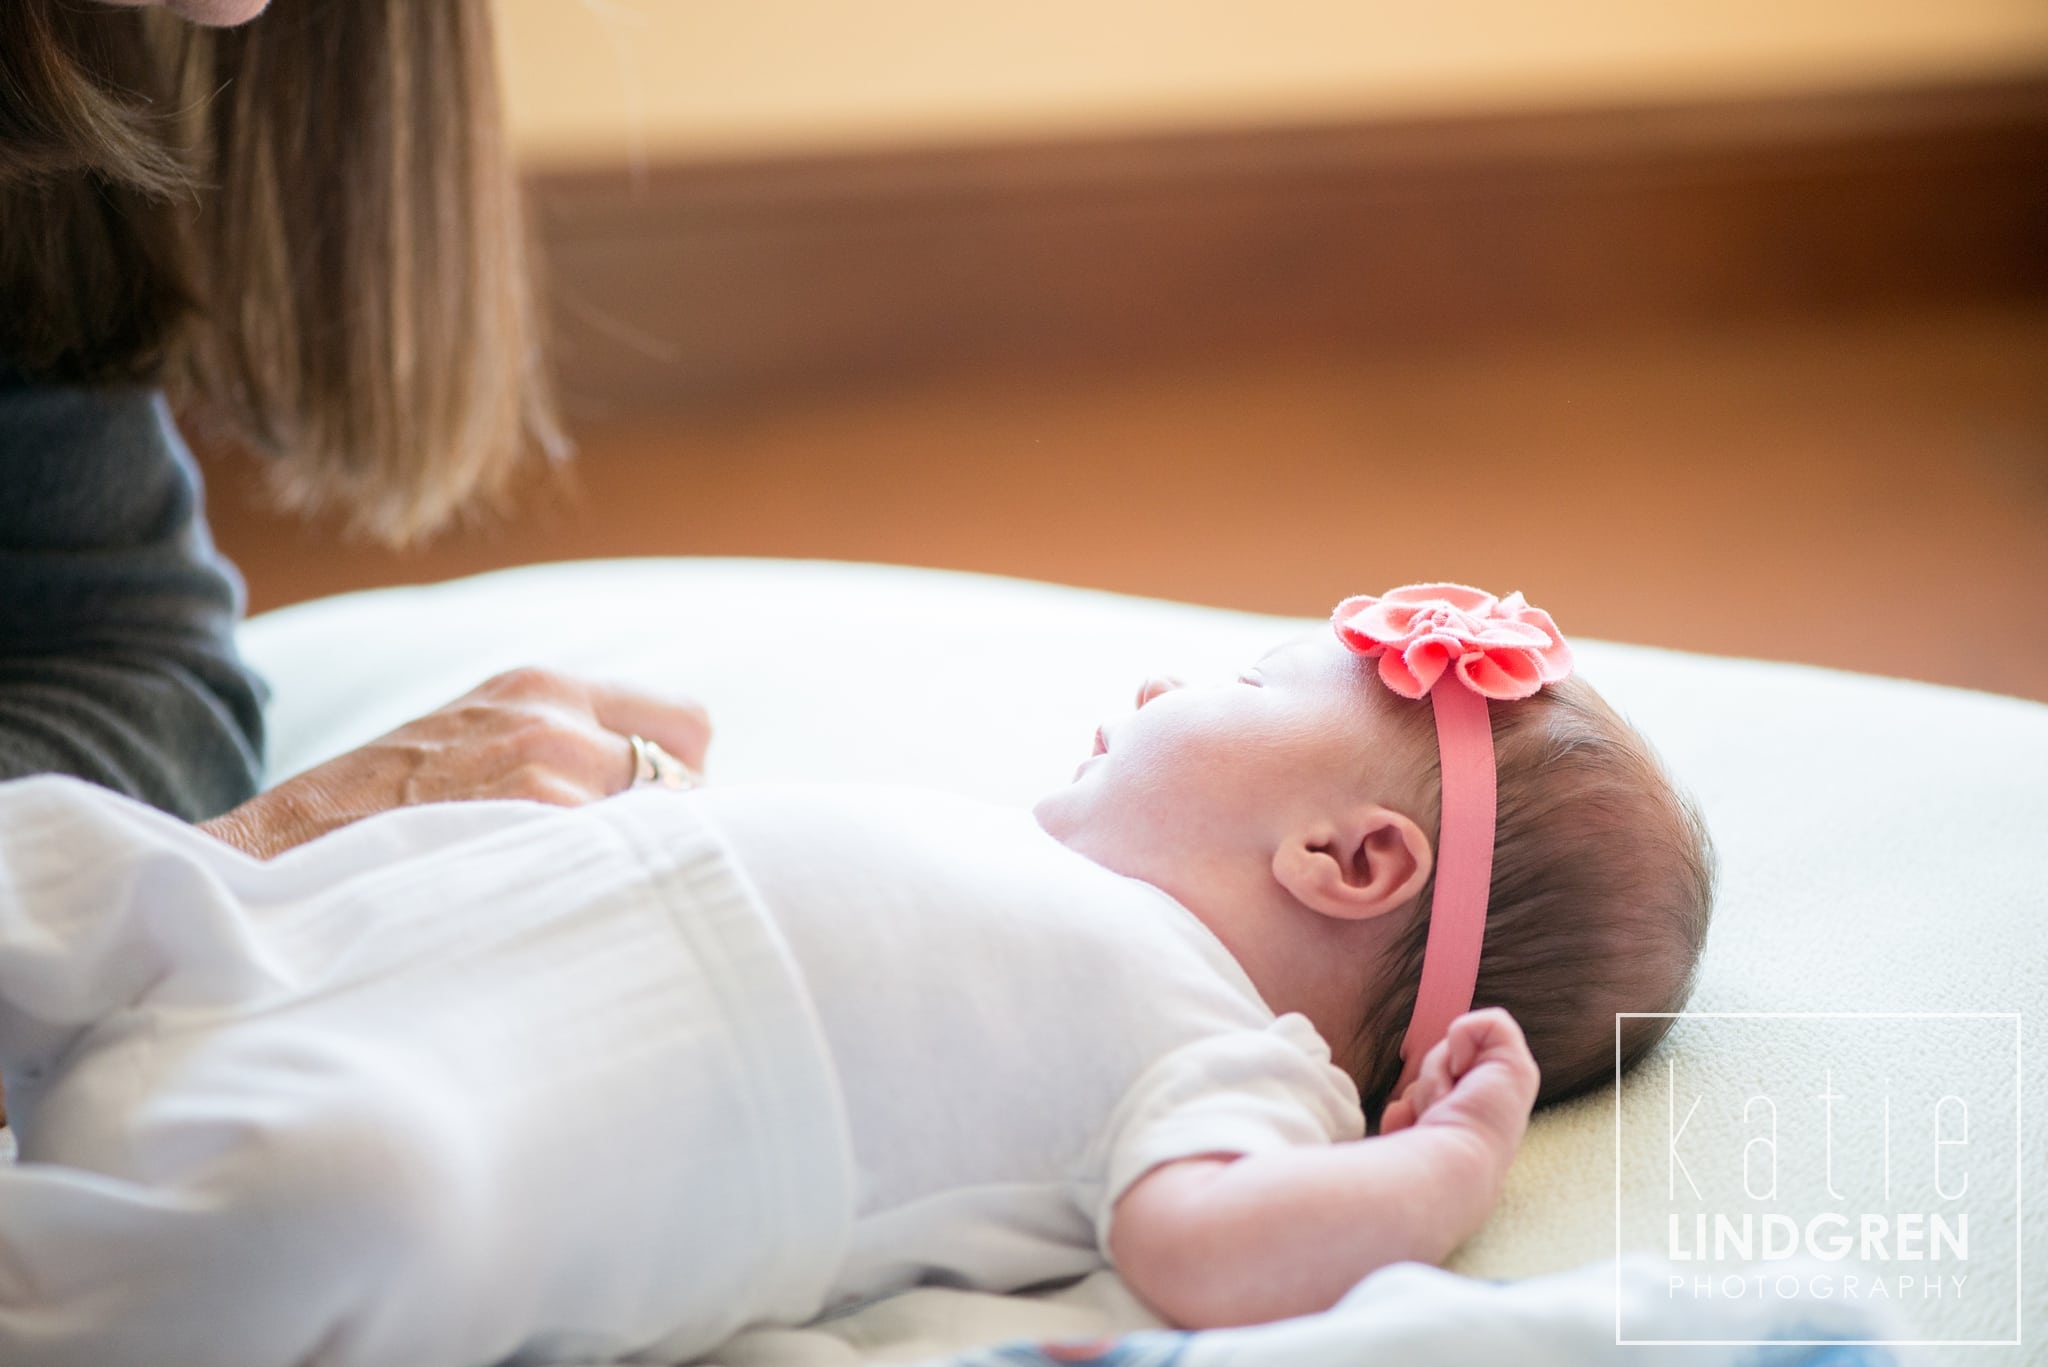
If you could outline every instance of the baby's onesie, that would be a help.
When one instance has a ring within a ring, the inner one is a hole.
[[[929,1280],[1001,1291],[1089,1271],[1106,1260],[1111,1206],[1149,1168],[1174,1158],[1357,1138],[1364,1131],[1355,1088],[1304,1016],[1275,1017],[1224,945],[1184,907],[1153,885],[1113,873],[1045,835],[1029,812],[920,790],[856,786],[706,788],[696,797],[793,950],[842,1084],[854,1163],[855,1223],[848,1257],[833,1286],[835,1304]]]
[[[1272,1018],[1206,931],[1169,899],[1069,854],[1018,813],[888,790],[641,792],[569,812],[509,802],[405,809],[366,821],[262,865],[142,806],[67,779],[0,784],[0,1057],[22,1160],[0,1174],[0,1360],[13,1364],[431,1364],[697,1353],[751,1322],[801,1322],[828,1306],[926,1277],[1003,1287],[1092,1267],[1116,1191],[1164,1158],[1355,1135],[1356,1101],[1304,1021]]]

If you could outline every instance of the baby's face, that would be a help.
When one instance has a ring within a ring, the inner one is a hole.
[[[1180,885],[1242,866],[1247,857],[1269,858],[1275,839],[1330,803],[1375,801],[1410,809],[1423,789],[1428,757],[1396,723],[1370,662],[1348,650],[1326,629],[1294,640],[1268,653],[1231,682],[1198,688],[1148,682],[1135,712],[1106,723],[1071,784],[1043,798],[1033,810],[1043,829],[1072,848],[1117,872],[1151,882],[1178,896]]]

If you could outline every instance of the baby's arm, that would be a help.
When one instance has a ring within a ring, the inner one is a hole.
[[[1519,1027],[1505,1011],[1495,1008],[1463,1015],[1427,1056],[1416,1082],[1386,1109],[1381,1136],[1323,1146],[1235,1156],[1195,1157],[1160,1165],[1130,1187],[1117,1202],[1110,1237],[1111,1260],[1135,1293],[1166,1319],[1190,1329],[1256,1323],[1327,1309],[1360,1279],[1381,1266],[1407,1259],[1438,1263],[1482,1225],[1496,1203],[1537,1093],[1538,1072]]]

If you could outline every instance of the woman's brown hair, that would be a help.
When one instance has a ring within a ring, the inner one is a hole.
[[[296,509],[338,508],[356,529],[399,544],[436,529],[467,505],[500,495],[530,440],[554,455],[566,449],[547,393],[517,185],[503,137],[488,0],[288,0],[240,28],[207,30],[159,13],[108,8],[76,0],[8,0],[0,6],[0,364],[34,382],[159,382],[213,434],[269,455],[280,499]]]

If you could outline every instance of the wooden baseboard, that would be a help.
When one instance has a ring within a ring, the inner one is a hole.
[[[568,417],[588,422],[863,380],[1012,365],[1139,362],[1235,347],[1399,347],[1583,331],[2048,295],[2048,77],[1997,84],[1693,105],[863,154],[743,163],[541,173],[530,180]]]

